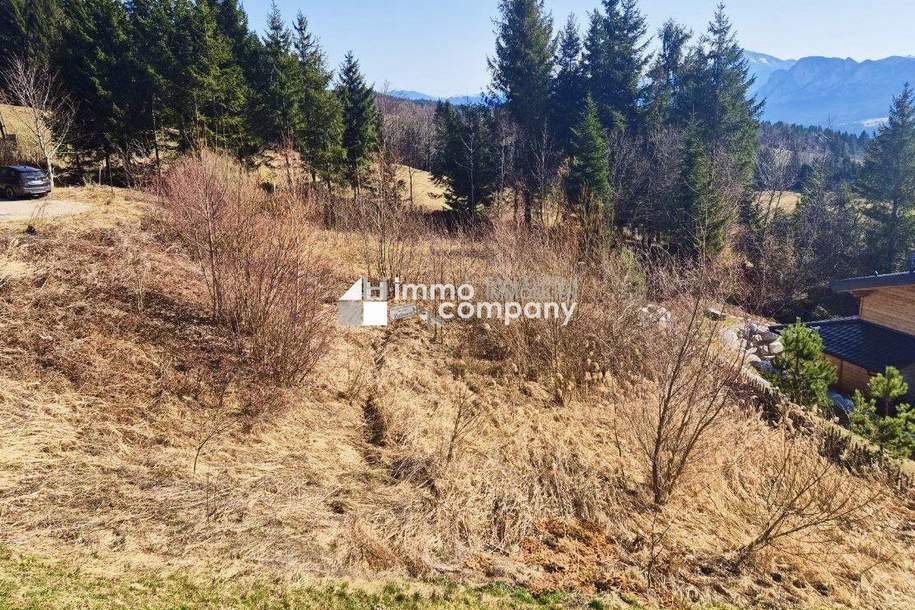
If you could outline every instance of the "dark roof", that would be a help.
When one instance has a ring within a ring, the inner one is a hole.
[[[831,283],[832,290],[839,292],[848,292],[856,290],[875,288],[896,286],[915,285],[915,272],[901,272],[887,274],[867,276],[838,280]]]
[[[888,365],[902,370],[915,363],[915,336],[909,335],[854,317],[833,320],[808,322],[804,326],[816,329],[822,338],[825,352],[835,357],[862,367],[871,372],[883,372]],[[772,331],[780,333],[789,325],[772,326]]]
[[[40,169],[25,165],[12,165],[7,167],[21,173],[30,172],[41,171]]]

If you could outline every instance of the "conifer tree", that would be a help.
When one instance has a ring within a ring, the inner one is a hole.
[[[837,370],[823,355],[823,344],[822,339],[817,331],[805,326],[798,320],[795,324],[785,329],[781,338],[785,350],[774,359],[775,372],[771,377],[771,381],[795,403],[803,406],[817,407],[824,412],[828,412],[830,403],[826,390],[837,380]]]
[[[68,0],[63,4],[64,24],[61,46],[60,73],[66,87],[79,106],[79,129],[75,136],[83,146],[104,150],[110,174],[110,155],[115,144],[121,141],[128,109],[126,101],[129,96],[130,55],[126,9],[119,0]]]
[[[751,179],[755,159],[758,119],[762,105],[748,94],[755,79],[749,74],[748,64],[724,11],[724,4],[719,4],[702,43],[690,52],[684,64],[681,85],[675,99],[675,117],[682,126],[695,122],[700,129],[704,141],[710,149],[732,159],[741,181],[746,183]]]
[[[294,46],[298,60],[302,82],[301,121],[296,138],[300,155],[311,171],[313,186],[319,174],[326,181],[330,181],[338,168],[339,162],[343,155],[342,143],[343,127],[341,102],[328,88],[333,74],[327,69],[325,57],[317,41],[308,29],[307,19],[299,12],[294,25]]]
[[[259,138],[254,119],[257,115],[258,97],[256,93],[258,86],[259,59],[263,50],[262,45],[257,35],[249,29],[248,18],[239,0],[211,0],[218,30],[228,41],[231,51],[232,81],[236,91],[236,101],[243,110],[245,121],[236,121],[237,129],[233,148],[240,154],[249,154],[255,151]]]
[[[726,209],[722,195],[717,186],[707,150],[699,135],[697,127],[693,126],[688,130],[685,152],[680,175],[679,198],[677,202],[677,221],[674,228],[674,247],[693,256],[713,256],[721,252],[726,243],[729,228],[732,220],[730,212]]]
[[[303,83],[298,59],[293,51],[292,34],[283,21],[281,14],[275,2],[273,1],[261,55],[261,77],[258,114],[263,137],[268,145],[280,145],[288,142],[300,127],[301,121],[300,103],[303,97]]]
[[[243,114],[245,109],[244,78],[239,66],[234,63],[229,41],[220,31],[209,0],[198,0],[192,4],[181,2],[176,4],[174,36],[171,42],[171,49],[174,59],[170,112],[181,137],[181,146],[188,148],[196,148],[203,145],[236,149],[245,129]]]
[[[556,65],[557,71],[552,90],[552,126],[559,144],[567,155],[571,155],[572,131],[583,112],[586,93],[586,85],[581,61],[582,45],[574,15],[569,15],[566,25],[558,35]]]
[[[341,105],[343,121],[343,144],[345,156],[344,169],[345,175],[355,192],[359,192],[361,185],[361,174],[364,167],[379,147],[379,118],[374,91],[366,82],[360,71],[359,64],[351,51],[345,57],[338,79],[337,95]]]
[[[603,127],[600,122],[597,107],[592,98],[588,96],[577,125],[573,129],[572,155],[566,185],[566,189],[569,201],[578,215],[590,240],[613,231],[614,216],[612,190],[609,181],[608,151]]]
[[[58,0],[3,0],[0,4],[0,49],[4,49],[6,53],[15,53],[25,59],[37,62],[45,66],[50,66],[59,45],[61,10]]]
[[[552,37],[552,19],[543,7],[543,0],[500,0],[498,28],[495,55],[488,63],[492,72],[494,91],[504,97],[506,110],[517,125],[520,137],[518,169],[523,181],[524,219],[527,225],[531,225],[534,194],[537,190],[537,177],[542,175],[552,159],[547,159],[549,145],[544,141],[548,133],[549,106],[555,55],[555,42]]]
[[[868,383],[867,397],[857,390],[853,397],[854,407],[849,417],[851,430],[878,445],[882,451],[888,450],[897,457],[910,458],[915,454],[915,411],[910,404],[897,404],[900,398],[906,395],[908,388],[899,370],[894,367],[887,367],[884,372],[873,376]],[[895,414],[890,413],[895,409]]]
[[[175,74],[176,59],[172,52],[176,32],[173,18],[175,13],[173,0],[132,0],[127,3],[130,47],[130,67],[134,82],[129,92],[129,102],[130,110],[127,114],[131,132],[152,139],[158,163],[159,158],[157,132],[164,127],[166,109],[170,106]]]
[[[915,106],[915,95],[907,83],[900,95],[894,98],[886,124],[881,127],[867,150],[859,184],[860,191],[868,199],[865,214],[873,221],[870,238],[869,261],[875,270],[889,272],[899,269],[908,249],[915,244]]]
[[[492,110],[486,106],[478,105],[465,106],[456,108],[448,102],[437,104],[434,120],[435,126],[435,149],[432,174],[435,182],[447,188],[445,196],[447,205],[466,219],[471,218],[484,207],[492,203],[498,188],[499,172],[495,120]]]
[[[602,0],[603,12],[596,10],[591,14],[591,20],[585,43],[584,62],[590,93],[597,105],[603,125],[608,130],[623,127],[636,128],[639,120],[640,80],[648,59],[646,52],[648,42],[645,38],[647,28],[645,20],[638,9],[636,0]]]
[[[684,66],[685,45],[689,41],[691,34],[684,26],[678,24],[672,20],[667,20],[658,32],[660,48],[648,72],[649,83],[646,93],[645,123],[650,128],[657,128],[668,124],[672,118],[674,98],[679,86]]]

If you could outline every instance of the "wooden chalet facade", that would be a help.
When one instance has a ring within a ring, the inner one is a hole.
[[[856,389],[864,390],[871,376],[883,372],[889,365],[899,369],[909,386],[909,398],[915,397],[915,269],[907,272],[868,276],[835,281],[831,286],[833,290],[852,294],[859,299],[859,316],[833,320],[809,322],[805,324],[817,330],[823,339],[825,355],[838,369],[837,389],[848,395]]]

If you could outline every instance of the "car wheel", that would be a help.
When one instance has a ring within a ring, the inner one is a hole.
[[[7,186],[4,190],[4,197],[11,200],[15,198],[15,194],[11,186]]]

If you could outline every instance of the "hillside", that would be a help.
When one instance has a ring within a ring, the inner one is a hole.
[[[631,368],[591,374],[573,384],[528,368],[532,360],[506,357],[520,337],[480,324],[454,325],[437,334],[415,319],[382,329],[333,327],[327,355],[303,385],[281,386],[255,373],[225,330],[206,315],[206,292],[196,267],[171,240],[152,197],[129,191],[98,189],[72,193],[92,207],[73,219],[41,223],[33,235],[16,226],[1,227],[5,269],[0,340],[0,505],[4,518],[0,574],[0,606],[25,607],[87,596],[134,606],[167,607],[193,599],[196,607],[295,602],[318,607],[396,607],[413,599],[414,607],[618,607],[647,603],[675,608],[731,607],[912,607],[912,500],[888,494],[850,529],[823,529],[830,542],[804,536],[736,568],[729,558],[752,535],[761,515],[748,494],[766,481],[765,461],[787,438],[753,412],[730,410],[682,490],[660,511],[646,497],[638,444],[625,422],[652,405],[655,387]],[[364,269],[360,234],[317,229],[323,253],[333,262],[331,294],[340,294]],[[489,259],[482,249],[452,237],[428,235],[419,249],[433,248],[440,273],[464,275]],[[640,298],[620,288],[611,309],[621,314],[612,333],[616,366],[623,367],[640,334],[633,307]],[[509,250],[530,254],[540,267],[562,259],[550,244],[523,245]],[[409,583],[374,593],[360,593],[360,584],[383,580]],[[872,484],[845,473],[838,489]],[[799,450],[817,453],[814,444],[798,438]]]

